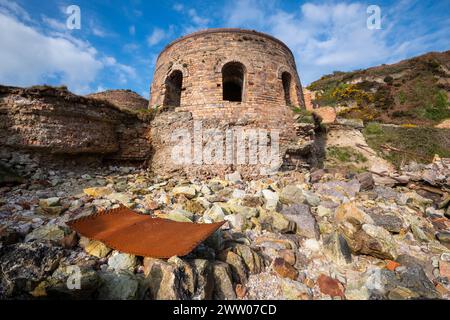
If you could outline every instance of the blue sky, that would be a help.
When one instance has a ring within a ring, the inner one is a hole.
[[[0,84],[26,86],[37,84],[66,85],[74,92],[82,94],[110,89],[131,89],[148,98],[156,58],[165,45],[180,36],[200,29],[220,27],[237,27],[253,29],[271,34],[285,42],[293,51],[302,83],[306,85],[326,74],[336,70],[347,71],[396,61],[431,51],[450,50],[450,0],[350,1],[247,0],[206,1],[138,0],[123,1],[115,0],[94,1],[36,0],[0,0]],[[81,30],[69,30],[66,26],[67,15],[66,10],[69,5],[79,5],[81,12]],[[369,30],[365,22],[369,15],[366,11],[369,5],[378,5],[381,9],[381,29]]]

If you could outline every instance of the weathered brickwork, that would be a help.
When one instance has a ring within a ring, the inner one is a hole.
[[[158,58],[151,90],[150,106],[163,105],[167,92],[171,90],[165,81],[175,72],[182,72],[182,85],[180,111],[189,111],[193,113],[194,118],[220,117],[236,120],[245,115],[245,117],[269,120],[278,116],[285,116],[287,103],[283,83],[283,74],[290,76],[290,83],[288,87],[289,103],[298,106],[303,106],[303,98],[300,80],[297,74],[294,58],[288,47],[280,41],[268,35],[254,31],[235,29],[210,29],[188,35],[179,39],[168,45]],[[224,66],[230,63],[239,63],[244,69],[242,102],[224,101],[223,96],[224,85],[223,80]]]
[[[190,130],[190,137],[195,138],[192,128],[195,121],[201,120],[205,128],[218,128],[222,130],[254,130],[279,131],[279,155],[284,167],[295,168],[305,163],[309,156],[314,133],[311,134],[311,125],[301,126],[297,123],[293,107],[305,108],[301,84],[292,52],[285,44],[271,36],[254,31],[238,29],[210,29],[185,36],[169,44],[160,54],[157,61],[152,85],[149,107],[164,109],[168,106],[171,111],[160,113],[152,123],[152,144],[154,151],[151,163],[152,171],[160,173],[169,173],[182,169],[189,174],[198,175],[202,172],[213,175],[219,175],[238,170],[245,176],[259,175],[262,165],[235,165],[218,165],[194,164],[176,165],[171,158],[171,153],[174,143],[171,139],[172,132],[183,127]],[[192,157],[196,156],[192,149]],[[262,154],[257,154],[258,160]],[[225,137],[222,144],[226,144]]]

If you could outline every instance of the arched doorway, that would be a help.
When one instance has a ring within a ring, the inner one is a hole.
[[[222,71],[223,93],[223,100],[226,101],[242,102],[243,98],[244,84],[244,76],[245,70],[244,65],[238,62],[229,62],[223,66]]]
[[[181,96],[183,76],[182,72],[178,70],[174,70],[166,79],[165,84],[165,93],[163,105],[166,106],[170,106],[179,107],[181,102]]]
[[[289,72],[283,72],[281,77],[282,81],[283,90],[285,102],[288,106],[292,104],[291,99],[291,84],[292,78]]]

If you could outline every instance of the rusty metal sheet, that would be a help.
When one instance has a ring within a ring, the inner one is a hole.
[[[119,208],[105,211],[101,211],[95,214],[77,219],[67,222],[67,225],[82,235],[89,238],[101,241],[109,247],[123,252],[145,257],[164,258],[168,258],[175,255],[180,256],[186,255],[220,227],[224,222],[205,224],[200,224],[174,221],[160,218],[154,218],[147,215],[139,214],[123,206]]]

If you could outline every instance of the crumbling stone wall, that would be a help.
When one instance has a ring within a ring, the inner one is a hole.
[[[69,155],[95,154],[120,160],[144,160],[148,158],[150,153],[150,143],[148,139],[149,128],[146,122],[141,120],[137,114],[120,110],[115,106],[105,101],[100,101],[75,95],[62,88],[42,87],[20,88],[0,86],[0,147],[12,149],[22,149],[40,151],[48,154]]]

